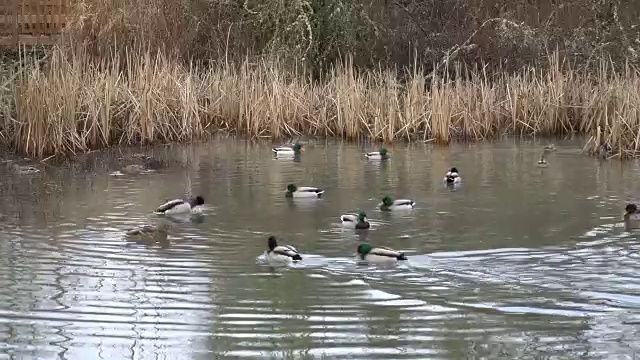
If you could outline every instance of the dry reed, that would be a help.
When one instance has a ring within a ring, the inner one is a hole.
[[[453,139],[485,139],[506,134],[521,135],[555,135],[573,133],[588,136],[590,148],[597,149],[600,143],[607,142],[622,156],[636,155],[640,143],[640,77],[637,71],[629,66],[622,75],[612,71],[606,62],[597,76],[575,71],[561,63],[557,56],[551,56],[548,71],[543,74],[530,68],[514,75],[505,74],[490,78],[481,71],[453,79],[427,78],[419,68],[402,81],[394,70],[359,71],[347,61],[334,67],[322,82],[314,81],[301,71],[289,70],[277,61],[245,62],[236,66],[223,64],[208,68],[186,67],[158,53],[126,54],[125,59],[97,63],[78,53],[63,56],[61,51],[53,50],[47,66],[24,68],[3,93],[14,100],[3,99],[2,104],[14,103],[14,111],[3,110],[2,137],[22,153],[29,156],[42,157],[57,153],[80,152],[108,146],[191,140],[218,131],[224,131],[250,137],[269,136],[275,139],[299,135],[332,136],[354,139],[363,136],[388,142],[394,139],[414,140],[431,138],[443,144]]]

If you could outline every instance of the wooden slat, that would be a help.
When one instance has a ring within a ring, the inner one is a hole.
[[[59,15],[43,18],[34,14],[29,15],[19,15],[16,20],[12,16],[0,15],[0,27],[13,28],[17,20],[18,27],[23,31],[29,29],[33,29],[37,26],[37,30],[44,33],[55,32],[59,32],[65,23],[65,19],[64,15]],[[35,31],[31,30],[30,33]]]
[[[0,0],[2,2],[0,5],[0,16],[7,16],[11,14],[11,8],[8,7],[12,4],[7,0]],[[0,33],[7,33],[11,32],[13,27],[12,24],[0,23]]]
[[[27,23],[29,22],[34,23],[38,22],[43,23],[54,23],[54,21],[39,21],[38,14],[27,14],[23,15],[19,15],[18,17],[18,21],[22,23]],[[13,20],[11,15],[0,15],[0,23],[8,23],[10,24]],[[62,17],[64,19],[64,15],[57,15]]]
[[[14,44],[19,45],[19,28],[18,23],[19,25],[18,19],[19,11],[20,7],[19,0],[12,0],[14,1],[13,14],[12,13],[13,21],[13,38]]]
[[[51,36],[60,33],[66,23],[67,0],[0,0],[0,45],[11,45],[16,46],[20,44],[45,44],[50,43],[56,38]]]

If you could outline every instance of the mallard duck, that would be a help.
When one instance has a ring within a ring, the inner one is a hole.
[[[366,229],[370,228],[370,223],[368,222],[366,213],[363,210],[354,215],[350,214],[342,215],[340,218],[343,226],[358,229]]]
[[[630,203],[626,205],[623,217],[624,222],[626,230],[636,229],[640,228],[640,212],[635,204]]]
[[[120,171],[121,173],[129,175],[137,175],[141,173],[141,172],[145,170],[141,165],[134,164],[123,167]]]
[[[168,233],[168,224],[162,223],[158,225],[144,225],[137,228],[131,229],[126,231],[125,236],[132,238],[146,239],[151,238],[166,237]]]
[[[358,261],[363,261],[382,263],[394,263],[400,260],[408,260],[406,256],[402,253],[391,249],[386,247],[379,247],[373,248],[369,243],[362,243],[357,248],[357,253],[354,255]]]
[[[612,150],[611,146],[607,143],[604,143],[600,145],[598,150],[599,154],[599,156],[603,159],[607,159],[609,155],[609,151],[610,153]]]
[[[187,199],[185,200],[181,199],[177,199],[169,201],[163,204],[157,208],[155,212],[158,214],[165,214],[167,215],[183,213],[189,213],[196,207],[204,204],[204,200],[202,196],[197,196],[194,198]]]
[[[367,159],[374,160],[385,160],[389,158],[389,156],[386,148],[382,147],[377,151],[364,153],[367,158]]]
[[[25,165],[13,164],[13,168],[16,173],[23,174],[32,174],[40,172],[40,169],[30,165]]]
[[[150,170],[156,170],[161,169],[163,165],[162,162],[149,156],[144,156],[142,157],[143,165],[144,168]]]
[[[545,145],[543,149],[547,151],[555,151],[556,149],[556,148],[555,144],[549,144]]]
[[[443,181],[444,183],[449,184],[457,184],[461,182],[461,177],[458,172],[457,168],[453,167],[445,174]]]
[[[310,187],[304,186],[298,187],[294,184],[289,184],[285,195],[286,197],[301,198],[320,198],[324,192],[324,190],[314,187]]]
[[[289,263],[302,260],[302,258],[298,252],[293,246],[289,245],[278,245],[275,235],[268,238],[268,243],[267,260],[271,263]]]
[[[293,156],[298,155],[302,152],[304,152],[304,149],[302,145],[298,143],[295,143],[292,147],[286,146],[281,146],[272,148],[272,152],[277,156]]]
[[[407,199],[403,199],[393,200],[390,196],[385,196],[382,201],[379,205],[380,210],[385,211],[400,210],[405,209],[410,209],[414,208],[415,204],[414,200]]]
[[[545,157],[546,151],[543,151],[543,152],[538,162],[537,161],[537,166],[540,167],[546,167],[548,166],[548,162],[546,160],[546,155]]]

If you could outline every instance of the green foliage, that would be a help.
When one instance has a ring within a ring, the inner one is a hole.
[[[261,53],[271,56],[275,56],[283,60],[298,62],[303,61],[314,68],[323,68],[328,64],[333,64],[342,55],[353,53],[357,41],[356,34],[366,34],[368,29],[360,27],[356,28],[358,22],[354,22],[355,8],[353,1],[341,0],[295,0],[291,1],[247,0],[243,5],[248,21],[266,43]]]

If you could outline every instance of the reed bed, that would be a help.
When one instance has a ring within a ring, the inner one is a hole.
[[[433,140],[444,145],[453,139],[480,140],[505,135],[556,135],[572,133],[584,135],[589,139],[587,148],[597,150],[601,143],[610,143],[614,153],[624,157],[640,154],[640,77],[637,70],[628,66],[623,73],[613,72],[605,61],[597,74],[582,73],[561,63],[557,55],[551,56],[545,73],[529,67],[516,74],[487,75],[481,71],[470,71],[448,79],[427,75],[417,67],[410,75],[400,76],[393,68],[361,72],[347,61],[338,64],[320,81],[308,77],[303,69],[293,70],[276,61],[224,63],[206,68],[187,67],[158,53],[126,54],[124,60],[90,61],[81,53],[69,55],[53,49],[46,66],[24,67],[3,92],[3,120],[0,124],[3,139],[25,155],[39,158],[61,153],[76,153],[109,146],[188,141],[222,131],[253,138],[266,136],[278,139],[307,135],[353,139],[364,137],[386,142],[398,139],[413,141]]]

